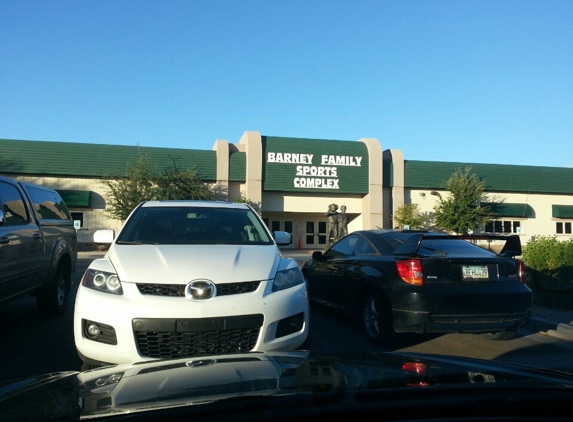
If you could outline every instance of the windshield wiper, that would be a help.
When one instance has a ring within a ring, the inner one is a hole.
[[[152,241],[146,241],[138,240],[136,241],[117,241],[116,244],[125,245],[145,245],[143,244],[152,245],[157,245],[160,243]]]

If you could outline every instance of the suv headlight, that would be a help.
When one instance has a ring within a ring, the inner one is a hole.
[[[272,291],[274,292],[290,288],[297,285],[304,283],[304,279],[301,271],[299,267],[290,268],[283,270],[277,271],[273,284]]]
[[[90,269],[87,269],[82,279],[82,285],[88,288],[96,290],[101,292],[119,295],[123,295],[123,292],[120,280],[117,274],[108,272]]]

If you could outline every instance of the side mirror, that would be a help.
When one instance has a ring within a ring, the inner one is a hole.
[[[292,238],[290,233],[282,231],[275,231],[274,233],[273,231],[273,236],[277,245],[282,246],[288,245],[291,244]]]
[[[324,256],[322,251],[314,251],[312,254],[312,259],[319,261],[323,261],[324,260]]]
[[[95,244],[96,243],[112,243],[114,239],[115,235],[115,231],[112,229],[102,229],[95,231],[93,236]]]

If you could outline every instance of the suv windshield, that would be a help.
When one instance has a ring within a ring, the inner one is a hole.
[[[258,245],[272,245],[272,239],[255,213],[251,209],[191,207],[140,207],[135,212],[134,216],[128,221],[118,237],[117,244],[172,244],[177,245],[194,244],[209,245],[213,244]]]

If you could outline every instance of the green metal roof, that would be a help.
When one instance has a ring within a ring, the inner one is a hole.
[[[109,145],[63,142],[0,139],[0,172],[8,174],[37,175],[100,178],[123,172],[138,159],[138,146]],[[410,189],[440,189],[456,169],[471,166],[471,171],[486,182],[486,192],[504,192],[573,195],[573,168],[487,164],[476,164],[460,162],[436,162],[405,160],[405,188]],[[368,193],[368,154],[365,144],[360,142],[272,137],[264,136],[263,140],[265,150],[270,147],[285,152],[292,152],[363,156],[362,167],[352,168],[340,168],[342,185],[345,179],[353,181],[350,186],[337,192],[356,193]],[[197,170],[203,181],[216,181],[216,152],[175,148],[139,147],[149,158],[152,166],[160,171],[176,163],[179,167]],[[284,188],[293,181],[289,165],[270,167],[264,164],[265,189],[290,190]],[[246,153],[234,152],[230,154],[229,181],[246,181]],[[390,161],[384,159],[384,188],[393,186],[393,167]]]
[[[229,160],[229,181],[236,182],[246,182],[246,152],[231,152]]]
[[[552,205],[552,218],[572,219],[573,217],[573,205]]]
[[[216,152],[212,151],[166,148],[113,145],[43,141],[29,141],[0,139],[0,168],[3,173],[10,173],[55,176],[71,176],[101,178],[117,174],[125,174],[126,170],[137,161],[139,154],[139,149],[148,156],[151,166],[159,171],[172,166],[175,159],[176,165],[182,168],[196,170],[204,181],[216,181]]]
[[[469,166],[472,173],[484,180],[486,185],[486,192],[521,192],[528,193],[561,194],[568,195],[573,193],[573,168],[487,164],[477,164],[458,162],[436,162],[405,160],[405,187],[413,189],[439,189],[458,168],[464,169]]]
[[[394,165],[392,161],[388,159],[384,160],[383,161],[383,187],[387,188],[389,187],[393,187],[394,185]]]

